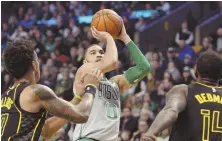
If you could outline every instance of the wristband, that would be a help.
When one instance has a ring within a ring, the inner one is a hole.
[[[75,94],[75,97],[81,101],[82,100],[82,96],[81,96],[77,94]]]
[[[97,89],[95,85],[89,84],[85,86],[85,93],[89,93],[93,95],[95,98],[96,91]]]

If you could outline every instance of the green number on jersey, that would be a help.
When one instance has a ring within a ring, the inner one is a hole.
[[[107,102],[105,106],[106,111],[106,115],[108,119],[113,120],[119,119],[118,118],[118,107],[114,104],[109,103]]]

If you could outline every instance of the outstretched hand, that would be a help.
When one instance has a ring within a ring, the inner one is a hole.
[[[100,81],[103,77],[103,73],[98,69],[96,68],[94,69],[90,72],[86,74],[86,76],[84,78],[84,86],[88,85],[86,84],[91,84],[97,86],[98,86],[98,85]]]

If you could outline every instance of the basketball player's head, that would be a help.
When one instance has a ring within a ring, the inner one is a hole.
[[[104,54],[104,50],[99,45],[95,44],[94,44],[90,46],[86,49],[84,59],[84,63],[93,63],[101,61],[102,57],[103,59]]]
[[[32,83],[36,83],[39,81],[40,77],[40,72],[38,58],[36,52],[34,51],[34,47],[31,41],[27,40],[21,40],[17,41],[9,42],[3,56],[6,70],[15,78],[17,79],[28,78]]]
[[[209,50],[210,51],[206,51],[201,54],[198,59],[197,62],[196,72],[197,78],[205,78],[207,79],[219,81],[221,79],[222,73],[222,57],[216,52]]]

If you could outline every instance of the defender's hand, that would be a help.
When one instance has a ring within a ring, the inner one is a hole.
[[[84,86],[88,85],[86,84],[91,84],[97,86],[98,86],[98,85],[100,81],[103,77],[103,75],[99,69],[98,71],[97,67],[95,70],[94,68],[91,72],[87,73],[85,77],[84,78]]]
[[[109,38],[113,38],[112,37],[108,32],[103,31],[99,31],[93,26],[91,29],[93,37],[100,41],[104,42],[105,41]]]
[[[75,89],[77,93],[79,96],[83,96],[85,93],[85,86],[83,82],[83,80],[84,76],[81,81],[77,82],[75,85]]]

